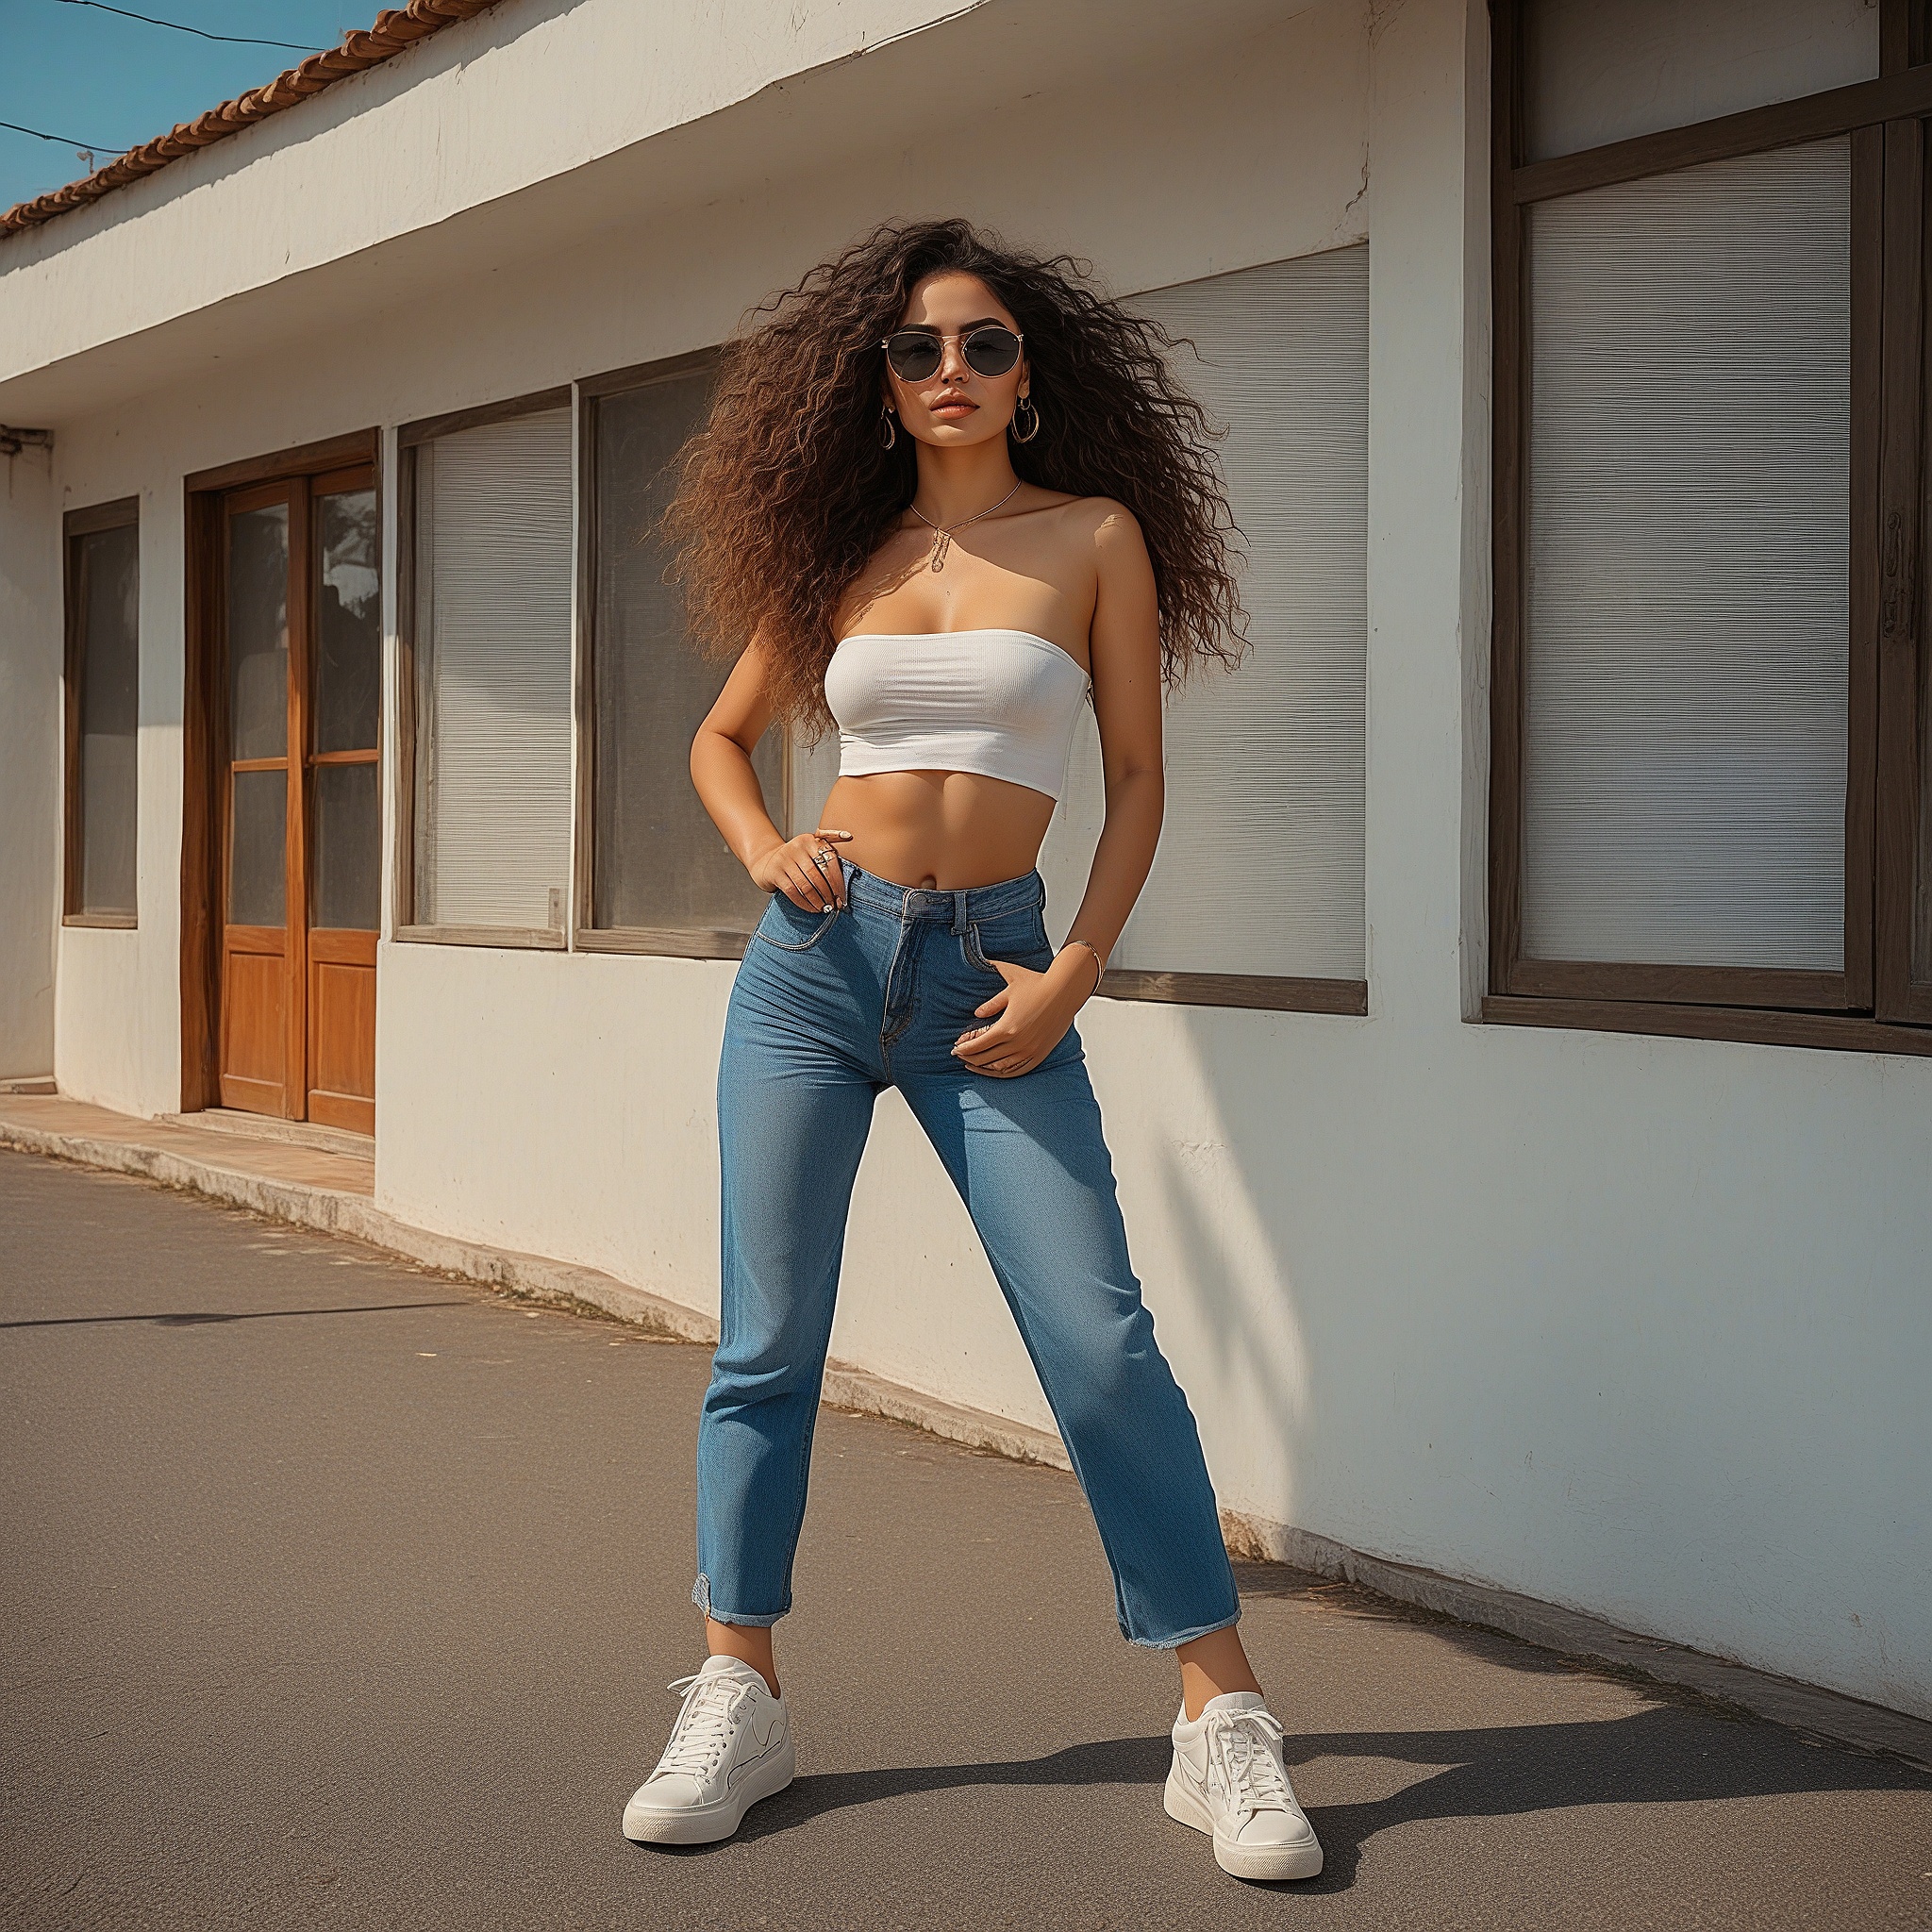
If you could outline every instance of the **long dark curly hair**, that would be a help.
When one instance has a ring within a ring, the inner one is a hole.
[[[881,446],[881,340],[899,325],[914,285],[939,270],[972,274],[992,290],[1022,328],[1041,425],[1035,438],[1008,447],[1022,479],[1059,492],[1118,499],[1139,521],[1157,581],[1163,683],[1172,689],[1208,659],[1232,668],[1246,650],[1233,523],[1208,443],[1217,436],[1200,405],[1171,374],[1167,353],[1184,342],[1095,288],[1088,265],[1064,255],[1042,260],[960,219],[884,225],[755,308],[724,351],[708,425],[685,445],[665,523],[694,641],[709,656],[733,658],[758,631],[768,660],[766,688],[776,716],[813,741],[831,724],[822,692],[836,608],[913,498],[918,477],[912,437]]]

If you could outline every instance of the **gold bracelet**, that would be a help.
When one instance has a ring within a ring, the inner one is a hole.
[[[1061,947],[1062,952],[1074,945],[1080,945],[1094,958],[1096,965],[1096,975],[1095,986],[1087,997],[1091,998],[1098,991],[1104,974],[1105,967],[1104,961],[1097,950],[1087,941],[1071,938]]]

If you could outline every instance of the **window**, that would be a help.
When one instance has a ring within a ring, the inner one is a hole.
[[[1490,996],[1485,1018],[1932,1052],[1932,977],[1922,588],[1925,136],[1932,89],[1915,8],[1854,0],[1500,0],[1495,15],[1496,442]]]
[[[403,430],[406,582],[407,793],[413,819],[403,884],[402,937],[501,944],[563,945],[571,861],[571,621],[573,584],[572,417],[566,391]]]
[[[1529,208],[1525,240],[1531,291],[1525,614],[1524,941],[1530,957],[1842,972],[1844,960],[1844,824],[1849,685],[1850,143],[1844,137],[1591,190]]]
[[[591,949],[649,951],[696,957],[739,957],[766,902],[703,809],[689,774],[691,737],[723,686],[729,668],[701,657],[686,638],[681,593],[664,578],[669,554],[655,528],[675,487],[674,459],[708,408],[715,358],[708,353],[582,385],[583,522],[591,536],[586,561],[584,686],[589,695],[580,842],[576,944]],[[769,808],[781,827],[787,823],[788,761],[783,732],[774,730],[753,758]]]
[[[67,924],[132,927],[137,917],[137,878],[139,543],[137,498],[68,513],[65,520],[66,569],[64,916]]]
[[[1229,433],[1217,450],[1248,558],[1241,586],[1254,649],[1233,674],[1211,669],[1170,701],[1166,719],[1167,811],[1151,876],[1108,964],[1109,994],[1357,1013],[1366,1012],[1364,882],[1368,338],[1368,247],[1357,245],[1141,294],[1133,305],[1196,346],[1176,350],[1176,372]],[[1097,733],[1091,708],[1083,713],[1066,789],[1041,858],[1056,925],[1063,932],[1076,909],[1105,811]]]

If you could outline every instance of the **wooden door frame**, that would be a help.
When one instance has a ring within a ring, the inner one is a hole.
[[[318,1086],[323,1035],[319,966],[355,966],[375,973],[378,957],[380,897],[378,889],[377,930],[319,926],[305,913],[300,996],[303,1117],[313,1124],[374,1134],[374,1099]],[[316,751],[307,712],[313,704],[319,635],[315,599],[319,592],[314,564],[322,536],[316,508],[327,496],[366,490],[379,496],[379,477],[375,463],[358,463],[308,475],[304,480],[310,550],[304,606],[308,658],[302,669],[303,749],[299,804],[303,814],[305,874],[312,861],[308,841],[320,774],[325,769],[372,766],[375,772],[380,823],[382,735],[379,683],[374,751]],[[315,880],[304,878],[311,909]],[[378,539],[377,566],[380,572],[382,549]]]
[[[257,482],[303,481],[355,464],[373,468],[381,504],[380,431],[373,428],[192,474],[184,478],[186,592],[183,728],[181,991],[181,1111],[189,1112],[220,1106],[221,922],[226,911],[222,872],[226,831],[219,810],[225,785],[228,735],[225,650],[222,625],[223,498],[229,491]],[[291,863],[299,848],[301,813],[290,826],[289,857]],[[305,1028],[300,1063],[306,1084],[307,1041]],[[299,748],[291,746],[291,758],[299,764]]]

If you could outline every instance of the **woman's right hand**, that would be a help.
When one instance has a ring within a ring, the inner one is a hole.
[[[849,841],[853,836],[849,831],[821,828],[793,838],[771,848],[749,867],[751,878],[764,891],[779,891],[804,910],[821,912],[845,903],[843,865],[834,848],[837,841]]]

